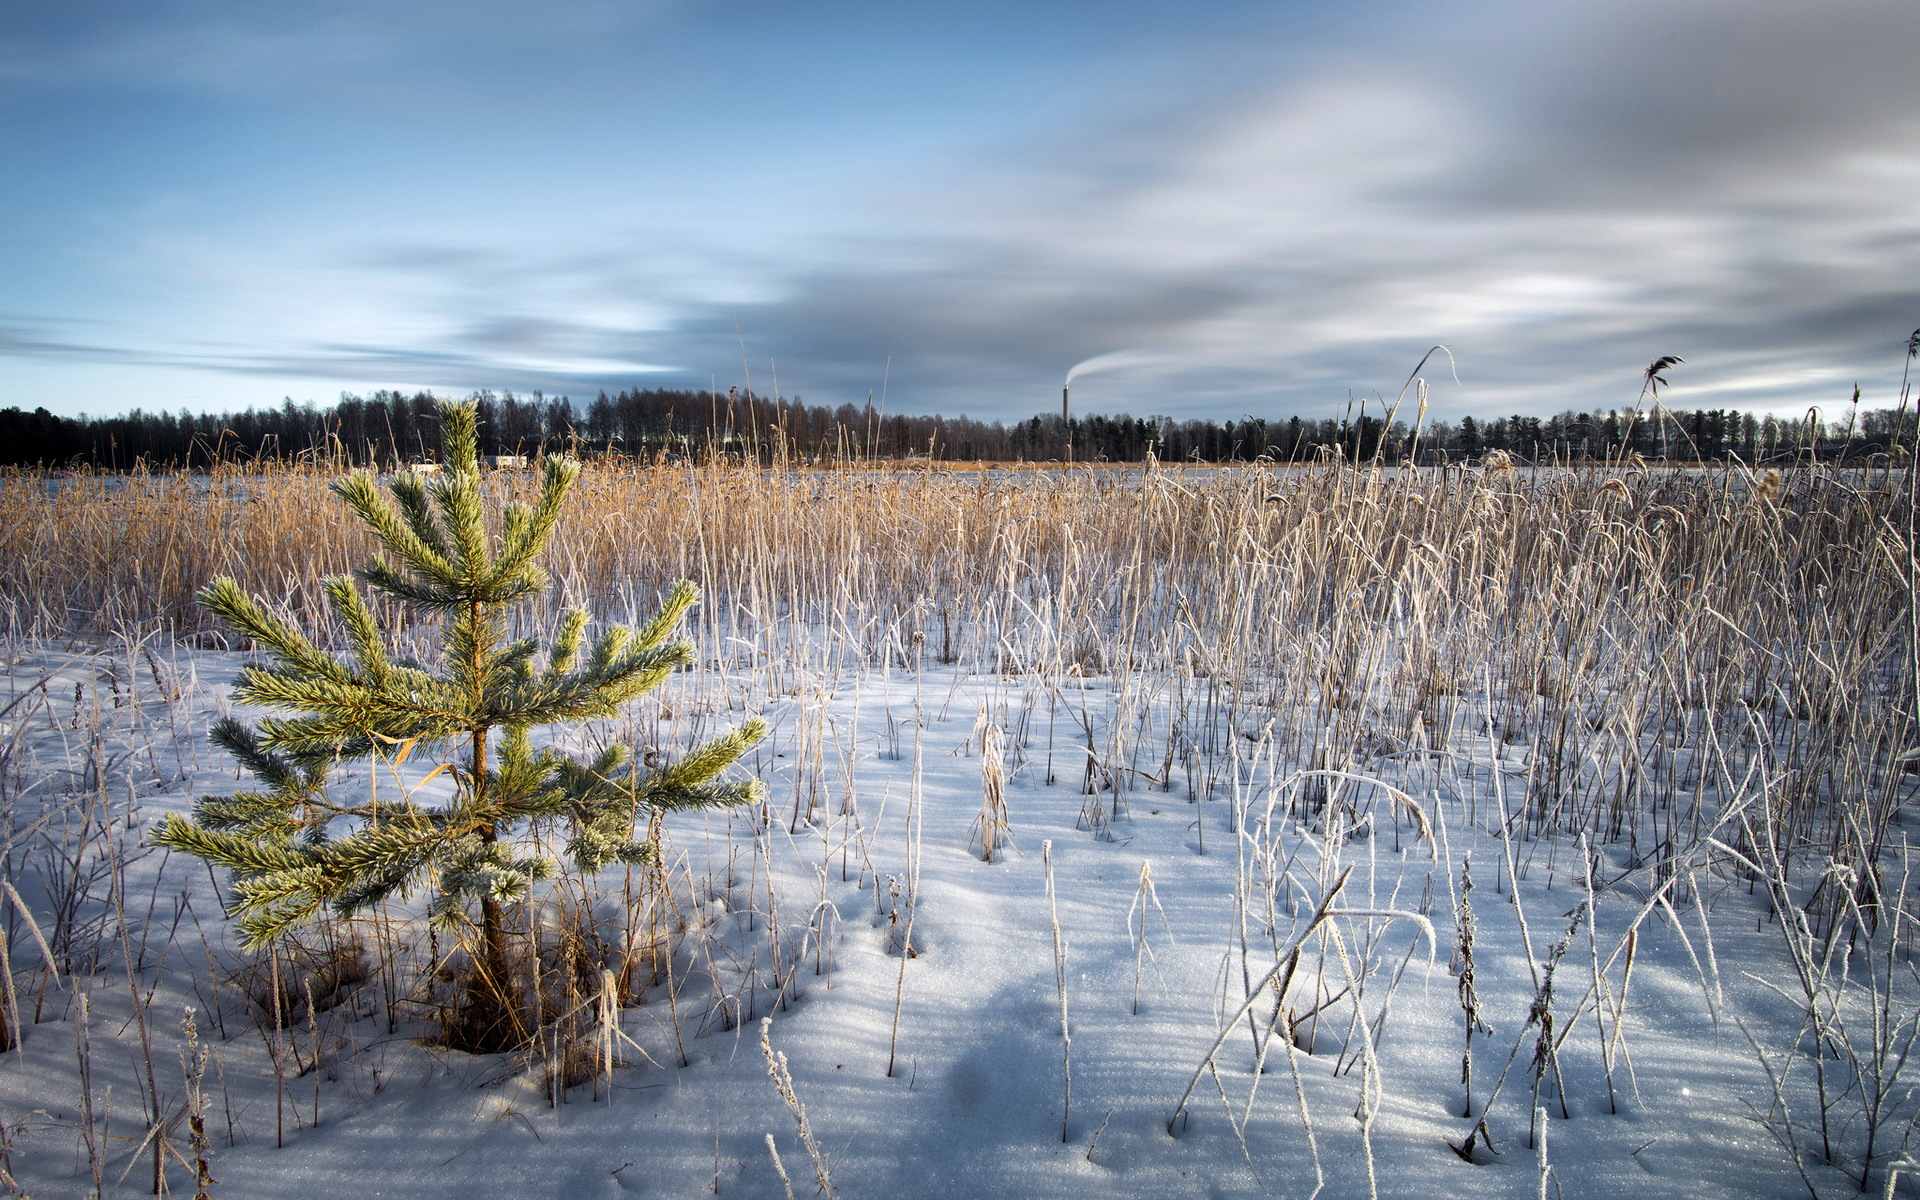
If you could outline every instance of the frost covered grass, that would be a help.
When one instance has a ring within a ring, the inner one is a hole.
[[[566,883],[515,909],[516,952],[535,962],[541,1030],[518,1054],[472,1057],[434,1044],[460,964],[406,905],[310,929],[279,955],[240,954],[218,912],[226,881],[142,844],[153,820],[239,782],[205,734],[245,653],[200,621],[189,597],[216,572],[317,622],[321,581],[370,553],[324,498],[325,469],[181,480],[0,480],[0,585],[8,626],[0,754],[8,1030],[22,1034],[0,1062],[0,1168],[33,1196],[187,1189],[210,1162],[211,1195],[506,1195],[536,1180],[559,1195],[684,1194],[1131,1195],[1833,1195],[1903,1189],[1917,1105],[1907,1053],[1916,1038],[1906,753],[1915,744],[1910,501],[1897,474],[1444,471],[773,474],[724,468],[587,469],[549,561],[561,598],[627,620],[684,577],[710,597],[690,625],[703,665],[621,720],[551,733],[585,747],[612,738],[667,759],[755,712],[775,726],[753,764],[770,795],[756,812],[673,822],[660,868]],[[390,762],[385,777],[417,785],[426,769]],[[386,613],[397,642],[430,639]]]

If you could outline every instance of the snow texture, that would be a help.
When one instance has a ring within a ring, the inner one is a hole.
[[[610,1092],[591,1080],[557,1094],[527,1057],[467,1057],[389,1027],[373,981],[280,1035],[288,1062],[319,1067],[275,1083],[269,1023],[236,984],[242,972],[206,868],[141,847],[143,828],[202,793],[240,786],[233,766],[203,740],[241,657],[134,643],[95,649],[14,644],[0,732],[9,782],[10,880],[74,969],[52,979],[17,906],[6,901],[23,1045],[0,1061],[9,1172],[32,1197],[87,1195],[97,1161],[110,1196],[150,1192],[145,1035],[170,1143],[186,1154],[180,1018],[192,1006],[209,1052],[206,1118],[217,1197],[782,1196],[768,1134],[799,1197],[819,1185],[760,1047],[764,1019],[841,1197],[1459,1196],[1751,1197],[1805,1195],[1757,1044],[1784,1085],[1803,1152],[1816,1122],[1798,1009],[1768,985],[1791,986],[1791,967],[1764,891],[1720,868],[1666,886],[1617,839],[1598,848],[1596,921],[1577,925],[1557,964],[1552,1006],[1567,1115],[1550,1071],[1537,1094],[1547,1152],[1532,1139],[1537,980],[1586,899],[1579,841],[1500,836],[1503,807],[1524,790],[1529,747],[1467,728],[1441,753],[1401,747],[1340,776],[1299,776],[1255,720],[1170,731],[1174,692],[1194,678],[968,675],[901,650],[885,668],[801,678],[778,690],[675,683],[643,724],[568,736],[634,736],[671,750],[755,707],[775,725],[752,765],[770,789],[766,812],[675,819],[668,833],[680,923],[673,979],[624,1012]],[[1465,1159],[1456,914],[1463,862],[1471,861],[1478,1002],[1492,1033],[1474,1038],[1474,1109],[1513,1059],[1472,1162]],[[983,729],[1004,728],[1011,847],[989,864],[979,854]],[[1271,988],[1226,1028],[1346,872],[1329,917],[1306,937],[1285,1004],[1302,1021],[1295,1041],[1273,1037]],[[1857,1183],[1804,1154],[1822,1194],[1847,1194]],[[1071,1031],[1071,1113],[1064,1103],[1060,980]],[[191,1195],[191,1172],[169,1158],[168,1189]],[[1057,905],[1050,909],[1042,846],[1050,842]],[[1602,1045],[1617,1044],[1610,1098]],[[1596,960],[1608,995],[1593,1003]],[[123,859],[123,895],[106,884]]]

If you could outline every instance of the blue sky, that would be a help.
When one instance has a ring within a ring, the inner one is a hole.
[[[1839,410],[1857,379],[1872,403],[1891,402],[1906,337],[1920,321],[1920,7],[1909,0],[1569,0],[1565,3],[709,3],[696,0],[240,3],[235,0],[9,0],[0,24],[0,404],[79,412],[234,408],[389,387],[592,394],[603,387],[736,385],[839,405],[886,386],[890,409],[1007,418],[1050,408],[1071,366],[1104,355],[1075,385],[1075,409],[1221,417],[1326,415],[1356,396],[1393,391],[1430,345],[1448,345],[1458,370],[1432,372],[1435,414],[1529,412],[1631,404],[1646,361],[1676,353],[1675,406]]]

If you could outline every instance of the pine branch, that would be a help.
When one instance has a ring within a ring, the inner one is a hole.
[[[349,577],[333,577],[323,581],[323,590],[344,625],[360,667],[360,673],[372,687],[384,690],[392,684],[393,668],[385,649],[378,623]]]
[[[448,561],[445,554],[420,536],[417,524],[406,519],[380,499],[370,472],[359,471],[332,481],[330,491],[342,498],[389,552],[405,562],[422,578],[446,586],[455,580],[453,564]]]
[[[737,730],[713,740],[653,776],[650,785],[671,791],[689,791],[705,784],[734,763],[755,743],[765,736],[768,728],[764,721],[754,717]]]
[[[389,489],[394,498],[399,512],[416,538],[442,563],[447,562],[447,551],[438,529],[434,523],[424,487],[419,476],[411,473],[400,473],[389,484]]]
[[[402,575],[385,562],[378,561],[356,569],[355,574],[373,588],[402,601],[416,610],[438,612],[455,608],[465,602],[452,589],[454,585],[437,586],[417,582]]]
[[[219,576],[206,585],[198,595],[199,603],[236,630],[263,646],[287,671],[322,678],[345,680],[351,676],[344,664],[322,651],[295,629],[269,614],[257,601],[245,594],[231,577]]]
[[[168,814],[150,836],[152,844],[200,857],[249,876],[296,869],[312,864],[312,852],[282,840],[263,840],[243,834],[210,830],[197,825],[176,814]]]
[[[480,503],[477,465],[470,458],[463,466],[450,460],[448,471],[429,485],[429,494],[440,511],[450,545],[452,570],[448,586],[466,599],[475,598],[490,573],[491,562],[487,553],[483,514]]]
[[[583,641],[589,612],[582,606],[574,606],[565,611],[555,631],[549,653],[545,682],[551,685],[574,669]]]
[[[209,732],[209,740],[232,755],[248,772],[276,789],[297,777],[293,764],[286,758],[266,752],[259,745],[253,730],[232,716],[216,719]]]
[[[669,591],[659,612],[635,637],[638,650],[650,650],[661,645],[681,623],[701,597],[700,589],[691,582],[682,580]]]
[[[669,811],[712,810],[735,807],[756,802],[764,796],[764,786],[757,779],[724,784],[706,784],[683,787],[674,787],[652,784],[643,791],[642,797],[647,807]]]
[[[300,831],[304,822],[295,805],[274,794],[257,792],[237,792],[225,797],[203,796],[193,805],[193,824],[208,831],[240,833],[255,841],[268,837],[287,838]]]
[[[579,475],[579,463],[561,457],[549,457],[546,461],[541,495],[534,507],[509,506],[502,549],[497,562],[498,568],[504,572],[514,572],[529,566],[551,537],[563,508],[566,494]]]
[[[438,408],[442,427],[445,467],[450,473],[477,475],[477,411],[473,405],[442,402]]]

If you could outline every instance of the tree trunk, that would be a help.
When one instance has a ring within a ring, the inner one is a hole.
[[[517,998],[507,945],[503,905],[490,898],[481,900],[481,939],[460,1007],[453,1024],[444,1031],[448,1046],[473,1053],[500,1053],[518,1048],[528,1034]]]
[[[501,1052],[517,1048],[526,1035],[512,983],[512,971],[507,947],[504,911],[499,901],[488,897],[481,899],[481,941],[455,1028],[448,1031],[448,1044],[475,1053]],[[470,727],[470,777],[476,809],[486,812],[489,725],[480,723]],[[491,844],[497,840],[498,830],[490,821],[480,829],[480,841]],[[472,604],[469,615],[477,632],[481,621],[480,605]],[[480,678],[481,650],[476,648],[472,671],[475,679]],[[472,699],[477,711],[483,698],[477,694]]]
[[[490,981],[495,992],[510,1008],[511,974],[507,948],[503,909],[499,901],[490,898],[482,900],[484,968],[483,973]]]

